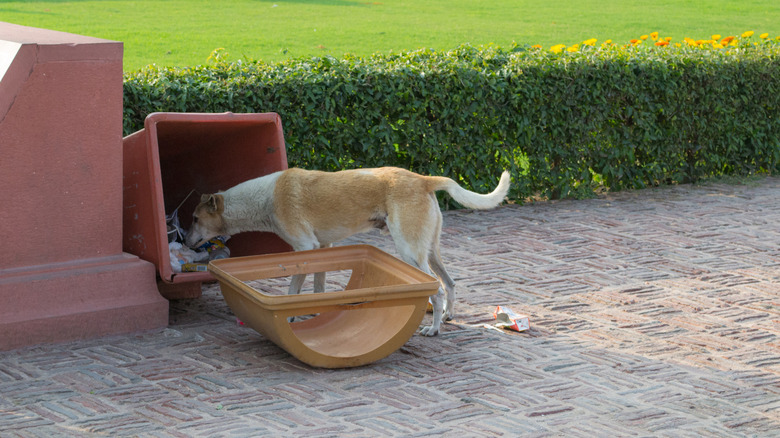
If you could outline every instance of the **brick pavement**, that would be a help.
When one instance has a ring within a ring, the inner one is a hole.
[[[170,326],[164,331],[0,352],[0,436],[231,436],[355,436],[555,436],[578,437],[607,436],[780,436],[780,178],[768,178],[746,185],[679,186],[611,194],[592,200],[547,202],[481,212],[447,211],[442,241],[444,261],[458,285],[457,317],[437,339],[416,335],[399,351],[369,366],[344,370],[313,369],[300,363],[255,332],[236,325],[216,286],[206,285],[202,299],[172,302]],[[520,334],[483,328],[497,304],[531,315],[532,330]],[[349,242],[368,242],[394,252],[387,238],[371,234]]]

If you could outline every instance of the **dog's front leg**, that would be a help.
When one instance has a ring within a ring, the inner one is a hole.
[[[300,293],[303,284],[305,280],[306,274],[296,274],[292,276],[288,292],[288,295],[295,295]]]
[[[424,336],[434,336],[438,335],[442,321],[443,311],[444,292],[440,286],[435,295],[431,296],[431,300],[433,309],[433,314],[432,312],[433,320],[432,325],[421,329],[420,334]]]
[[[325,272],[319,272],[314,274],[314,278],[313,289],[314,293],[320,293],[325,291]]]
[[[288,292],[288,295],[295,295],[300,293],[303,284],[305,280],[306,274],[296,274],[292,276]],[[289,323],[295,322],[295,317],[294,316],[286,318]]]
[[[304,235],[299,237],[285,236],[284,240],[291,245],[294,251],[303,251],[315,249],[320,246],[315,236],[312,234],[310,235]],[[300,293],[307,274],[294,274],[292,277],[288,292],[288,295],[294,295]],[[315,273],[315,292],[317,287],[316,283],[317,279]],[[321,283],[324,285],[324,276]]]
[[[313,289],[314,293],[321,293],[325,291],[325,279],[326,273],[324,272],[314,273],[314,280]],[[327,248],[332,247],[332,244],[321,244],[319,248]]]

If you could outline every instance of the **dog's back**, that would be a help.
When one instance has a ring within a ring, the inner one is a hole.
[[[274,191],[274,210],[281,224],[294,228],[287,230],[294,234],[304,232],[306,227],[316,232],[322,243],[331,243],[356,233],[383,226],[390,204],[402,202],[405,197],[417,196],[427,190],[424,177],[403,169],[386,167],[373,169],[358,169],[332,172],[313,171],[293,168],[283,172],[278,179]]]

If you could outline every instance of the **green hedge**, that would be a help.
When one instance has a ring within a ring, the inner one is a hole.
[[[465,186],[482,192],[493,188],[502,169],[512,170],[514,183],[509,198],[518,201],[532,197],[586,196],[599,187],[614,190],[696,180],[713,175],[775,173],[780,169],[780,43],[772,40],[754,44],[748,40],[724,49],[666,46],[585,46],[573,52],[524,47],[461,47],[449,52],[422,50],[367,57],[296,59],[274,64],[225,60],[222,52],[215,52],[213,65],[180,69],[151,67],[125,76],[125,135],[142,129],[145,116],[154,111],[201,112],[278,112],[282,118],[290,166],[326,170],[393,165],[424,173],[454,177]]]

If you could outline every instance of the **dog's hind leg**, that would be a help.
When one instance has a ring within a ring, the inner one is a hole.
[[[434,275],[428,263],[430,253],[437,224],[435,215],[440,213],[436,199],[427,197],[416,202],[408,202],[396,211],[389,211],[387,221],[388,230],[393,238],[397,250],[404,261],[430,275]],[[424,336],[434,336],[439,333],[442,320],[444,301],[444,292],[440,284],[436,294],[430,297],[433,307],[433,320],[431,325],[420,330],[420,334]]]
[[[436,294],[431,296],[431,300],[433,309],[432,314],[433,320],[431,325],[421,329],[420,334],[424,336],[434,336],[438,335],[443,317],[444,309],[445,294],[440,284]],[[421,263],[414,261],[410,262],[402,253],[402,258],[410,264],[418,268],[427,274],[433,276],[434,276],[426,260]]]
[[[431,270],[435,273],[446,292],[446,303],[444,307],[444,320],[451,320],[454,315],[455,287],[455,282],[449,275],[445,269],[440,258],[438,251],[432,251],[429,258]]]
[[[455,283],[446,270],[442,262],[440,252],[440,237],[442,222],[442,217],[439,211],[436,230],[428,257],[428,262],[432,270],[436,275],[446,291],[446,303],[444,309],[444,320],[451,320],[454,316],[455,288]]]

